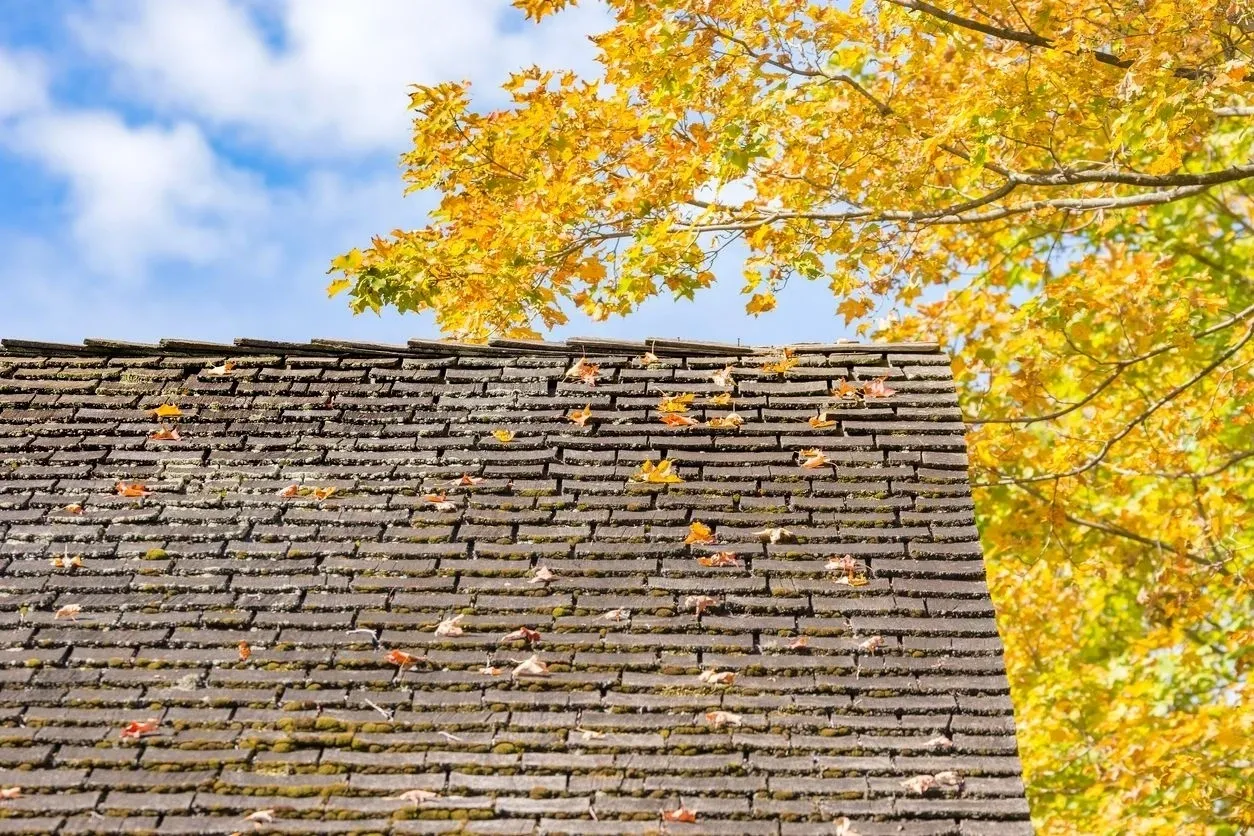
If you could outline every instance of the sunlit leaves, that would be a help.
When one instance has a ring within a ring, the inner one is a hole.
[[[689,405],[695,400],[695,395],[691,393],[685,393],[674,396],[663,394],[657,407],[658,412],[665,414],[670,413],[682,413],[687,412]]]
[[[567,414],[567,419],[577,426],[582,427],[586,426],[592,416],[592,412],[589,405],[586,404],[582,409],[574,410]]]
[[[527,677],[546,677],[551,675],[547,664],[541,660],[537,655],[532,655],[531,657],[518,663],[512,671],[512,678]]]
[[[639,471],[629,479],[634,482],[663,484],[684,482],[682,478],[675,471],[671,462],[665,458],[657,462],[647,461],[643,462]]]
[[[140,498],[150,496],[153,492],[146,487],[143,483],[119,481],[115,486],[115,491],[118,496],[129,498]]]
[[[684,543],[689,545],[696,544],[702,545],[707,544],[712,544],[717,542],[717,538],[710,527],[704,523],[699,521],[693,521],[689,527],[689,531],[685,538]]]
[[[491,436],[501,444],[506,444],[512,442],[515,436],[514,432],[503,428],[492,430]]]
[[[119,736],[123,740],[135,740],[149,734],[155,733],[159,727],[159,721],[155,719],[148,719],[140,721],[132,721],[127,723],[122,729]]]

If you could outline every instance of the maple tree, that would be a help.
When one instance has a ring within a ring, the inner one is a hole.
[[[935,339],[951,351],[969,435],[971,464],[992,592],[998,607],[1033,817],[1042,833],[1231,833],[1254,823],[1254,792],[1240,774],[1254,730],[1252,573],[1254,466],[1254,105],[1254,11],[1242,1],[878,0],[826,4],[799,0],[607,0],[615,25],[595,39],[600,69],[591,76],[528,67],[504,81],[509,106],[487,112],[473,109],[467,82],[413,87],[414,146],[403,158],[408,187],[441,195],[428,226],[390,233],[333,260],[331,293],[349,291],[352,309],[433,311],[441,327],[458,338],[529,337],[564,322],[574,307],[598,319],[628,313],[659,293],[690,299],[714,282],[713,258],[732,243],[741,249],[747,312],[768,313],[789,282],[823,281],[831,287],[838,313],[862,332],[890,339]],[[841,382],[834,395],[855,400],[893,397],[886,382]],[[516,0],[536,21],[571,4],[570,0]],[[678,482],[666,463],[645,463],[637,481]],[[731,368],[713,376],[731,394]]]

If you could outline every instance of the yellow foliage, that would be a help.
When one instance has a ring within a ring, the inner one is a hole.
[[[502,85],[508,104],[495,110],[472,107],[465,82],[412,88],[413,146],[402,158],[408,191],[432,190],[440,200],[426,226],[382,236],[332,262],[333,292],[347,286],[352,310],[432,311],[443,330],[462,339],[530,337],[564,322],[573,307],[596,319],[629,313],[659,294],[691,299],[712,282],[711,259],[734,238],[747,250],[743,288],[749,313],[766,316],[791,283],[823,280],[834,294],[836,314],[883,338],[936,340],[951,349],[969,437],[976,506],[1002,632],[1033,819],[1040,834],[1211,834],[1229,836],[1254,827],[1249,741],[1254,735],[1250,673],[1254,651],[1254,332],[1254,131],[1250,108],[1253,20],[1245,2],[1014,0],[816,4],[806,0],[606,0],[615,22],[595,40],[599,64],[588,77],[532,67],[512,74]],[[679,482],[668,461],[645,463],[635,481]],[[519,0],[514,4],[535,20],[562,9],[566,0]],[[856,383],[836,393],[849,400],[890,396],[890,386]],[[711,377],[729,391],[735,384],[730,367]]]

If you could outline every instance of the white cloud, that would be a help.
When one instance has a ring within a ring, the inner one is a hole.
[[[48,79],[45,65],[39,57],[28,53],[10,52],[0,47],[0,119],[39,109],[46,104]]]
[[[128,126],[117,114],[105,111],[61,111],[40,113],[22,121],[10,137],[11,148],[35,160],[68,185],[72,235],[85,264],[105,276],[138,281],[150,263],[171,258],[195,264],[225,259],[241,244],[238,233],[267,213],[267,196],[256,178],[220,162],[196,126],[183,122],[168,128],[157,126]]]
[[[292,0],[265,3],[222,0],[99,0],[75,21],[74,30],[87,48],[113,63],[115,89],[220,127],[234,129],[283,153],[317,157],[376,151],[398,152],[405,146],[410,118],[406,109],[409,85],[467,77],[489,89],[500,83],[506,72],[531,63],[588,68],[594,51],[586,36],[609,23],[604,8],[587,2],[540,25],[505,34],[498,27],[508,4],[501,0]],[[276,34],[268,38],[266,23],[272,23]]]

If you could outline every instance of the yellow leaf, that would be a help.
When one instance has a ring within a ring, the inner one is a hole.
[[[179,417],[184,413],[176,406],[171,404],[164,404],[151,411],[157,418],[166,418]]]
[[[656,463],[649,461],[645,461],[638,472],[631,477],[631,481],[649,483],[679,483],[684,480],[673,470],[672,463],[665,458]]]
[[[752,296],[746,305],[746,312],[752,315],[756,316],[772,310],[776,307],[777,301],[774,293],[767,292],[765,293],[757,293]]]
[[[493,430],[491,434],[497,441],[503,444],[509,443],[515,438],[515,434],[509,430],[501,428]]]
[[[350,287],[353,282],[349,279],[338,279],[329,283],[327,287],[327,292],[328,298],[334,297]]]

